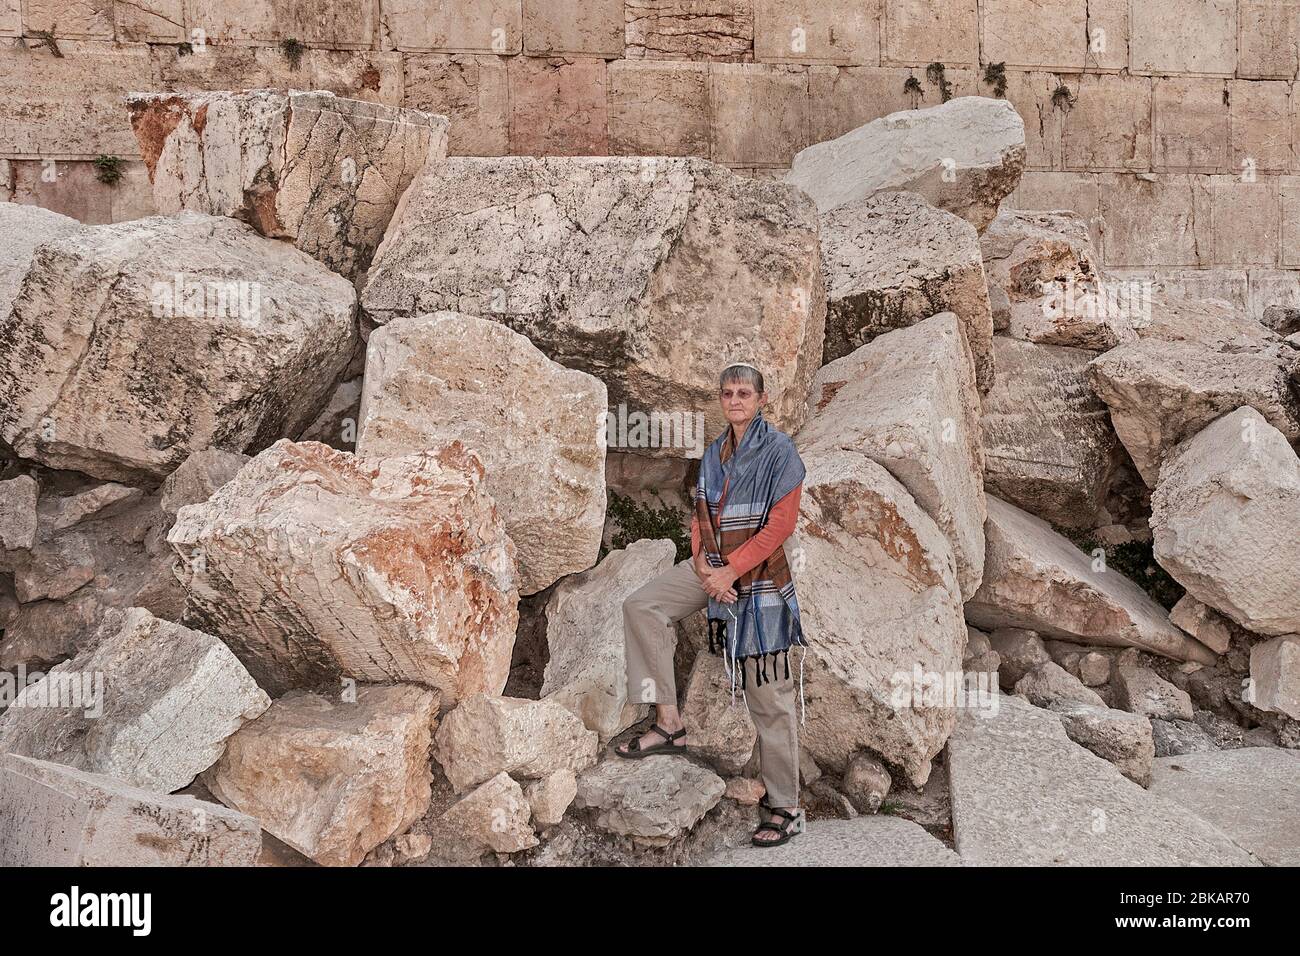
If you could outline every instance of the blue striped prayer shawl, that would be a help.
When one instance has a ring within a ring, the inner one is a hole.
[[[760,410],[744,432],[738,450],[734,449],[732,426],[711,443],[704,455],[694,497],[701,538],[700,547],[712,567],[723,567],[726,556],[746,542],[768,523],[772,506],[802,483],[806,470],[791,438],[766,422]],[[779,546],[768,558],[736,581],[737,602],[728,605],[709,598],[710,651],[719,639],[725,656],[739,662],[743,688],[745,660],[754,658],[757,683],[777,678],[777,655],[784,654],[785,678],[789,677],[788,650],[793,645],[805,645],[795,589],[783,548]],[[769,656],[773,675],[766,677]]]

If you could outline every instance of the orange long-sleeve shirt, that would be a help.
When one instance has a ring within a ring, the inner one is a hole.
[[[776,550],[794,530],[797,521],[802,483],[774,504],[770,513],[768,523],[743,545],[730,553],[726,559],[738,575],[742,575],[756,567]],[[691,527],[692,555],[698,555],[700,540],[699,517],[693,514]]]

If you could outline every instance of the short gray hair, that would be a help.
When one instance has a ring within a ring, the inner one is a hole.
[[[746,363],[734,363],[725,368],[720,376],[719,383],[720,389],[730,382],[741,382],[753,385],[757,393],[765,392],[763,374],[755,367]]]

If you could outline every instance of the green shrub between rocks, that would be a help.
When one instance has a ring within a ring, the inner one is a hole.
[[[1167,610],[1171,609],[1185,593],[1185,589],[1174,580],[1155,560],[1152,541],[1134,541],[1107,547],[1101,545],[1087,532],[1068,535],[1081,550],[1090,555],[1099,547],[1105,553],[1106,569],[1118,572],[1142,588],[1150,597]]]
[[[607,520],[612,520],[617,529],[612,536],[609,549],[602,545],[599,557],[600,561],[612,550],[621,550],[639,539],[668,539],[673,541],[676,547],[676,561],[680,562],[690,557],[689,517],[684,518],[682,511],[667,506],[659,509],[639,504],[630,497],[609,491],[607,503]]]

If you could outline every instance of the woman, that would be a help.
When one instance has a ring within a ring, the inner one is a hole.
[[[721,648],[734,699],[737,682],[757,729],[762,779],[767,792],[761,803],[769,818],[757,827],[751,841],[758,846],[782,845],[805,828],[799,801],[797,728],[789,656],[791,645],[805,646],[794,587],[782,545],[795,525],[805,469],[791,439],[764,420],[761,410],[767,400],[761,372],[749,364],[732,364],[720,376],[720,402],[729,426],[706,450],[701,466],[692,525],[692,556],[638,589],[623,604],[629,701],[656,704],[656,720],[648,734],[615,749],[620,756],[634,758],[686,749],[686,732],[678,707],[673,675],[674,622],[708,606],[710,649]],[[802,700],[802,657],[797,666]]]

